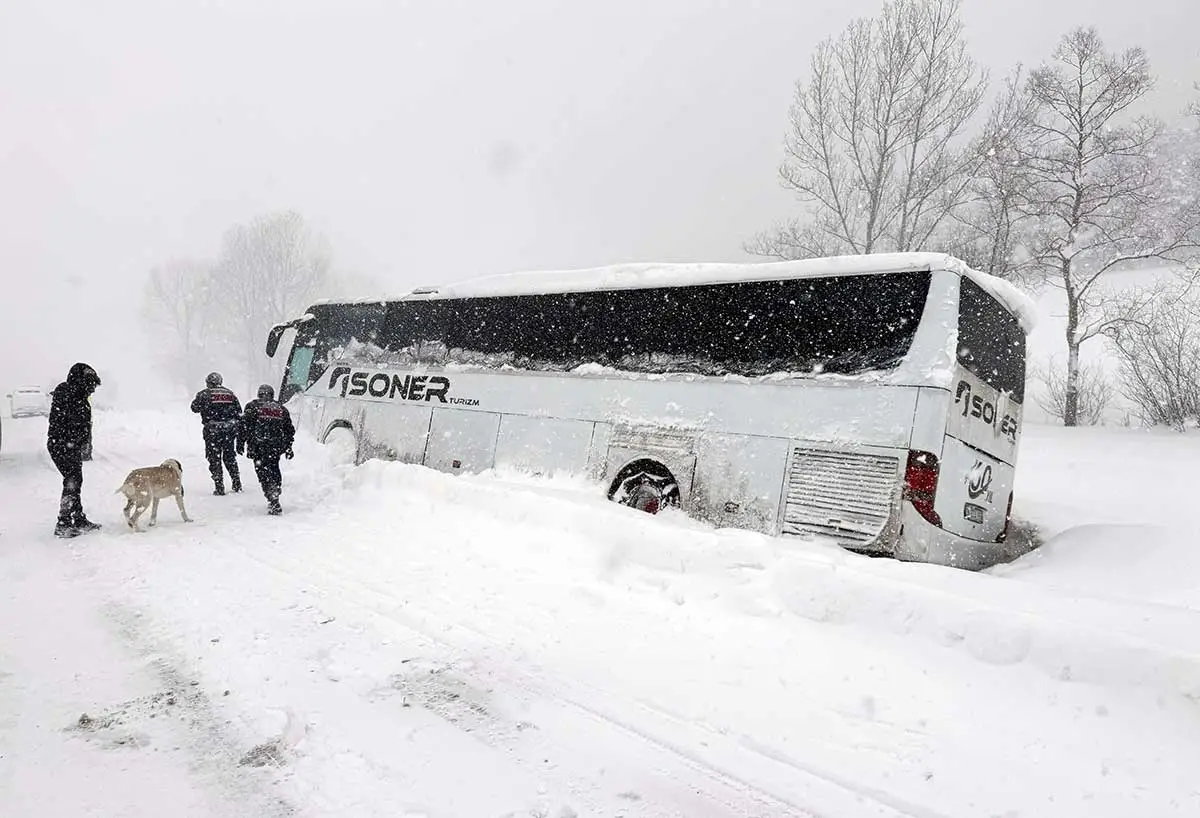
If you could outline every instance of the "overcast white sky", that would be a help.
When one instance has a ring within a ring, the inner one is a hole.
[[[747,236],[789,212],[791,201],[775,182],[788,103],[815,43],[880,6],[878,0],[605,0],[598,2],[455,0],[192,0],[2,0],[0,9],[0,395],[18,381],[55,382],[77,358],[120,376],[123,394],[131,391],[141,352],[135,308],[149,267],[171,256],[214,254],[224,228],[261,212],[294,207],[330,238],[338,266],[376,277],[389,290],[514,269],[590,266],[630,260],[733,260]],[[1145,46],[1160,80],[1151,107],[1170,118],[1184,107],[1200,74],[1200,3],[1195,0],[964,0],[972,52],[999,77],[1017,62],[1040,63],[1067,28],[1094,23],[1111,47]]]

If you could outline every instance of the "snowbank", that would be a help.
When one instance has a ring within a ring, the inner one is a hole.
[[[62,572],[105,601],[103,616],[131,653],[162,678],[193,679],[204,699],[198,736],[219,726],[220,743],[185,739],[181,752],[207,757],[209,747],[237,748],[233,760],[206,766],[209,791],[231,802],[244,784],[243,756],[267,760],[249,774],[278,795],[284,813],[312,816],[437,815],[840,816],[1191,816],[1200,808],[1200,796],[1179,762],[1200,752],[1200,624],[1184,512],[1144,524],[1166,510],[1193,443],[1151,442],[1124,466],[1124,503],[1111,502],[1119,482],[1094,464],[1139,449],[1130,437],[1029,428],[1024,439],[1016,509],[1058,539],[1011,565],[982,574],[861,557],[828,545],[712,528],[675,513],[651,517],[606,503],[587,482],[504,474],[456,477],[397,463],[337,464],[331,452],[303,439],[285,466],[284,518],[269,518],[251,477],[245,496],[209,496],[198,431],[192,416],[107,413],[97,421],[97,461],[88,468],[84,501],[108,529],[65,546],[50,539],[41,511],[55,502],[57,483],[31,435],[27,452],[5,458],[0,488],[30,498],[5,531],[63,559]],[[114,525],[120,508],[110,494],[126,467],[161,461],[167,455],[183,461],[192,525],[164,513],[156,530],[135,535]],[[83,686],[64,712],[99,710]],[[149,715],[133,714],[126,729],[148,733]],[[0,790],[0,813],[12,814],[13,797]],[[12,737],[0,718],[0,746]]]
[[[1040,548],[1012,564],[993,569],[994,575],[1045,586],[1072,594],[1146,602],[1200,611],[1200,532],[1172,528],[1160,525],[1114,524],[1087,524],[1072,527],[1052,538]]]

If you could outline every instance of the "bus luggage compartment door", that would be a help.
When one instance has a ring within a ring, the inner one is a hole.
[[[442,471],[453,473],[477,473],[493,467],[500,419],[500,415],[488,412],[440,408],[434,410],[423,465]]]

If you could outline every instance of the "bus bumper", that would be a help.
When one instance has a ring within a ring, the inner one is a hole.
[[[903,505],[901,514],[902,530],[895,547],[894,556],[900,560],[929,563],[975,571],[984,569],[1009,560],[1010,555],[1005,543],[979,541],[966,538],[950,533],[926,521],[907,501]]]

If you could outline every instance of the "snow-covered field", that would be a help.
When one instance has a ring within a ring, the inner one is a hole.
[[[855,556],[834,548],[711,528],[672,513],[653,518],[605,503],[584,483],[503,475],[452,477],[401,464],[342,465],[306,438],[285,464],[284,517],[269,518],[248,464],[245,495],[212,497],[195,416],[174,411],[97,413],[96,460],[85,467],[84,506],[106,529],[66,543],[51,536],[60,483],[43,450],[44,420],[4,420],[0,496],[0,816],[18,818],[249,816],[372,817],[764,816],[999,818],[1200,815],[1200,563],[1194,514],[1200,438],[1125,430],[1026,428],[1015,512],[1040,524],[1049,544],[1012,564],[981,574]],[[137,535],[124,528],[115,489],[128,469],[168,458],[183,462],[190,525],[169,501],[160,507],[158,528]]]

